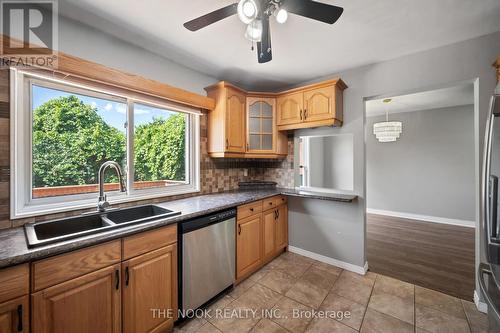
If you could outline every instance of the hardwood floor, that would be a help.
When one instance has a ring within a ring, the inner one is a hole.
[[[367,214],[367,254],[370,271],[389,276],[424,287],[435,290],[467,300],[473,300],[475,270],[474,263],[474,228],[470,228],[450,225],[401,219],[382,215]]]

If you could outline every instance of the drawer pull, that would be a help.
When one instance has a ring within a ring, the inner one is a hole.
[[[253,212],[254,210],[254,208],[250,208],[250,211]]]
[[[272,205],[274,203],[270,202],[269,201],[269,205]]]
[[[17,330],[19,332],[23,331],[23,306],[21,303],[17,308],[18,321]]]
[[[120,284],[120,271],[117,269],[115,272],[115,277],[116,281],[115,288],[117,290],[119,290]]]

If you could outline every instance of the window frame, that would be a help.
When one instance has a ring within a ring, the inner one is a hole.
[[[10,119],[11,179],[10,185],[11,219],[21,218],[67,211],[97,207],[97,193],[78,194],[39,198],[32,198],[32,127],[33,123],[32,104],[32,89],[33,85],[122,103],[126,104],[126,166],[124,171],[127,175],[127,193],[107,192],[108,201],[113,204],[200,192],[200,111],[194,108],[175,104],[165,100],[160,101],[143,95],[118,93],[90,83],[86,84],[69,80],[56,78],[11,68],[10,73],[10,92],[11,102],[10,109],[11,115]],[[134,189],[134,104],[166,109],[170,111],[185,113],[186,117],[186,182],[175,186],[144,189]]]

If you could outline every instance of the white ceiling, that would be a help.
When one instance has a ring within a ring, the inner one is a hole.
[[[474,89],[473,84],[464,84],[453,87],[434,90],[398,96],[386,97],[379,99],[370,100],[366,102],[366,116],[369,117],[384,115],[387,109],[389,114],[435,109],[474,104]],[[392,98],[391,102],[387,104],[382,101],[387,98]]]
[[[345,9],[341,18],[333,26],[294,15],[282,26],[272,21],[273,62],[258,65],[255,52],[250,50],[250,44],[244,37],[245,26],[234,16],[214,24],[197,32],[190,32],[181,25],[185,22],[229,4],[237,0],[84,0],[60,0],[60,13],[83,22],[166,57],[174,61],[217,78],[231,81],[244,87],[262,90],[273,90],[278,89],[344,70],[382,61],[500,31],[500,0],[320,0],[324,2],[337,5]]]

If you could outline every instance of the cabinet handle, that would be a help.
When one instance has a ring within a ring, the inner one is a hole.
[[[301,108],[300,113],[300,119],[302,122],[302,114],[303,112]]]
[[[277,218],[279,218],[280,213],[278,209],[277,212]]]
[[[115,272],[115,277],[116,281],[115,288],[117,290],[119,290],[120,282],[120,272],[118,268]]]
[[[226,149],[230,148],[229,147],[229,141],[230,140],[226,139]]]
[[[249,145],[249,143],[247,143],[246,148],[247,146],[247,151],[249,151],[250,150]]]
[[[254,208],[250,208],[250,211],[253,212],[254,210]]]
[[[274,202],[269,202],[269,205],[272,205],[273,203]]]
[[[274,218],[276,221],[277,217],[277,210],[275,210],[274,213]]]
[[[129,284],[129,269],[128,265],[125,269],[125,285],[128,286]]]
[[[308,119],[307,118],[307,109],[304,109],[304,120]]]
[[[241,235],[241,225],[238,225],[238,235]]]
[[[23,306],[21,303],[17,308],[18,321],[17,330],[19,332],[23,331]]]

